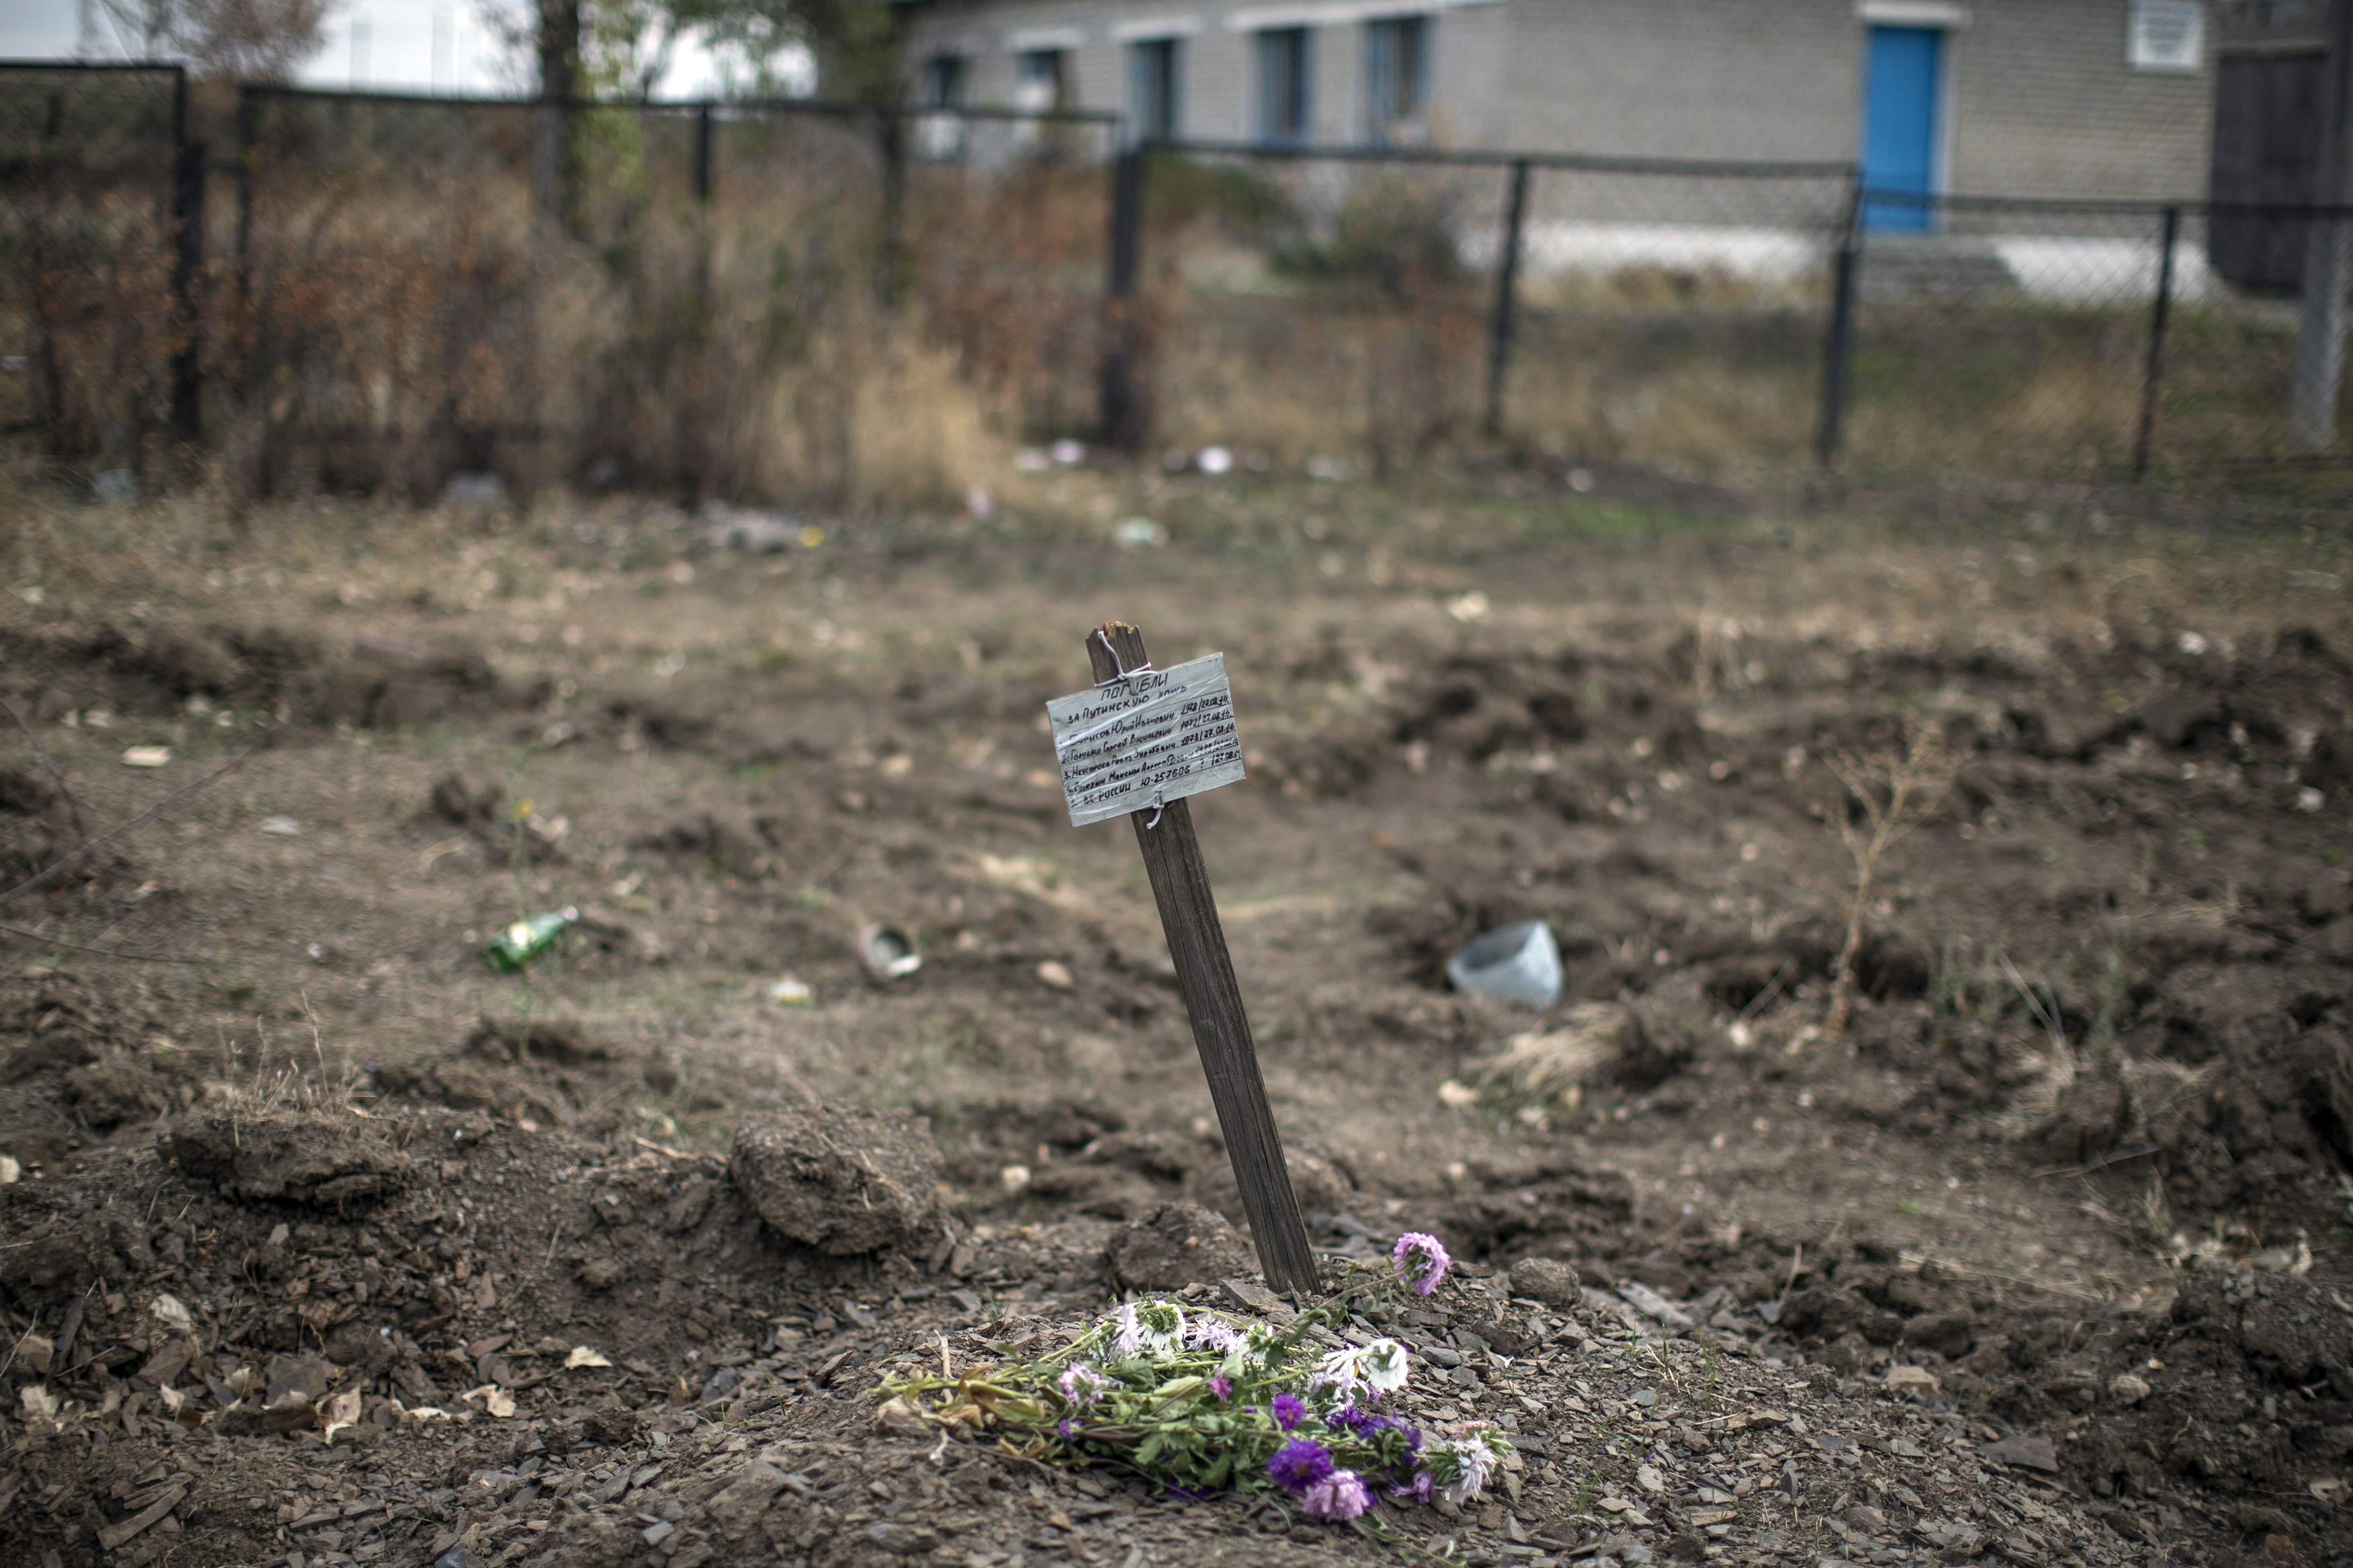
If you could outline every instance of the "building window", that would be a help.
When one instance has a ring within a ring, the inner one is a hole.
[[[1366,27],[1366,92],[1367,132],[1374,141],[1383,141],[1400,132],[1419,127],[1426,116],[1429,26],[1425,16],[1410,16],[1371,21]]]
[[[1059,48],[1026,49],[1019,54],[1017,67],[1016,106],[1034,113],[1069,108],[1069,51]]]
[[[959,161],[965,153],[965,129],[961,117],[952,112],[963,106],[965,82],[965,61],[961,56],[944,54],[929,57],[922,63],[921,106],[929,111],[915,122],[915,140],[918,155],[936,163]]]
[[[943,53],[924,59],[922,74],[922,105],[929,109],[954,109],[962,106],[965,79],[965,62],[962,56]]]
[[[1137,140],[1174,140],[1181,134],[1182,41],[1174,37],[1139,41],[1130,45],[1129,132]]]
[[[1275,145],[1301,145],[1313,139],[1311,97],[1312,66],[1311,35],[1304,26],[1261,30],[1255,35],[1258,96],[1258,138],[1263,142]]]

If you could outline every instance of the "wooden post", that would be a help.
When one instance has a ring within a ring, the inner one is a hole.
[[[1308,1296],[1319,1291],[1320,1282],[1263,1084],[1246,1014],[1186,799],[1168,802],[1149,828],[1150,811],[1133,812],[1131,819],[1160,914],[1183,998],[1264,1273],[1272,1286]],[[1099,682],[1148,662],[1145,641],[1137,627],[1113,621],[1086,638],[1091,665]]]

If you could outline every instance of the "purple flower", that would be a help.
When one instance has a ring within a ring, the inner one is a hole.
[[[1294,1494],[1300,1494],[1331,1476],[1335,1468],[1331,1455],[1322,1445],[1311,1439],[1296,1438],[1287,1443],[1271,1457],[1267,1467],[1270,1478]]]
[[[1426,1297],[1433,1293],[1450,1270],[1452,1260],[1443,1245],[1434,1237],[1425,1233],[1407,1232],[1398,1237],[1392,1250],[1392,1260],[1400,1269],[1405,1279],[1416,1294]]]
[[[1274,1422],[1281,1431],[1290,1432],[1307,1415],[1306,1407],[1299,1399],[1290,1394],[1278,1394],[1271,1402],[1270,1412]]]
[[[1398,1431],[1405,1435],[1408,1453],[1418,1451],[1420,1441],[1419,1429],[1397,1417],[1373,1415],[1359,1407],[1350,1406],[1335,1411],[1325,1417],[1327,1425],[1333,1429],[1348,1431],[1360,1440],[1370,1443],[1385,1432]]]
[[[1057,1429],[1059,1435],[1065,1442],[1076,1442],[1078,1435],[1078,1429],[1074,1421],[1066,1416],[1058,1423]]]
[[[1083,1410],[1093,1405],[1101,1396],[1102,1391],[1110,1385],[1110,1380],[1082,1363],[1072,1363],[1058,1380],[1059,1386],[1067,1404],[1075,1410]]]
[[[1345,1431],[1368,1447],[1377,1443],[1384,1433],[1396,1432],[1403,1436],[1403,1455],[1384,1470],[1384,1479],[1409,1479],[1418,1460],[1422,1439],[1420,1429],[1398,1417],[1371,1415],[1357,1407],[1346,1407],[1326,1415],[1327,1425],[1335,1431]]]
[[[1209,1385],[1216,1397],[1221,1402],[1229,1401],[1232,1395],[1232,1385],[1229,1380],[1221,1375],[1213,1375],[1209,1381]]]
[[[1431,1502],[1434,1489],[1433,1478],[1428,1470],[1424,1469],[1416,1472],[1410,1483],[1391,1488],[1388,1494],[1393,1500],[1413,1500],[1426,1505]]]
[[[1353,1471],[1342,1469],[1334,1471],[1308,1488],[1303,1498],[1303,1510],[1312,1518],[1330,1521],[1353,1520],[1366,1512],[1372,1505],[1372,1498],[1363,1480]]]
[[[1225,1354],[1230,1354],[1246,1347],[1246,1337],[1242,1332],[1226,1324],[1212,1320],[1199,1319],[1188,1322],[1186,1331],[1186,1343],[1193,1349],[1213,1350]]]

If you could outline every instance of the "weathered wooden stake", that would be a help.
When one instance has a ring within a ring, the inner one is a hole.
[[[1155,826],[1145,826],[1155,813],[1135,811],[1131,819],[1159,911],[1184,1001],[1264,1273],[1276,1288],[1313,1295],[1321,1285],[1264,1088],[1250,1030],[1186,799],[1161,807]],[[1086,638],[1091,665],[1099,682],[1148,662],[1144,637],[1134,626],[1113,621]]]

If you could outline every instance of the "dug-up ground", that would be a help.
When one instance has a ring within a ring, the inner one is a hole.
[[[530,515],[293,505],[226,530],[195,503],[111,511],[25,490],[0,542],[0,1563],[10,1564],[1188,1564],[1193,1563],[2273,1564],[2353,1563],[2353,632],[2341,536],[2064,495],[1962,508],[1745,497],[1531,474],[1449,490],[1076,471],[1033,476],[979,519],[714,521],[644,501],[542,502]],[[895,1370],[1031,1357],[1134,1289],[1282,1315],[1261,1288],[1132,835],[1064,820],[1040,705],[1087,682],[1082,637],[1110,616],[1140,623],[1162,661],[1226,652],[1250,777],[1194,804],[1297,1187],[1319,1247],[1365,1258],[1403,1228],[1436,1232],[1465,1264],[1444,1290],[1381,1324],[1418,1352],[1420,1412],[1494,1420],[1515,1447],[1501,1489],[1470,1510],[1382,1510],[1401,1542],[875,1423],[877,1384]],[[1537,916],[1559,935],[1567,994],[1543,1016],[1451,993],[1442,963],[1470,936]],[[493,972],[482,946],[515,917],[571,907],[579,921],[520,974]],[[922,967],[877,979],[855,947],[870,926],[906,932]]]

